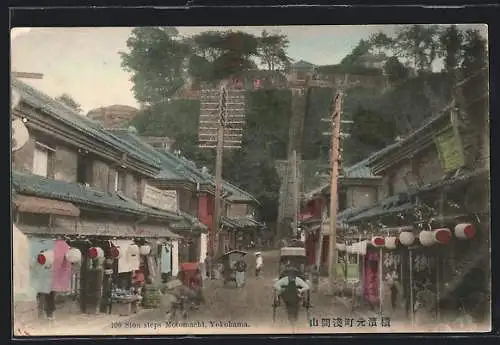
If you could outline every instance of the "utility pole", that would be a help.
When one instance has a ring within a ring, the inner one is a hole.
[[[215,200],[213,222],[213,226],[215,239],[215,243],[217,256],[223,255],[223,248],[220,229],[221,219],[222,197],[221,198],[223,154],[224,146],[224,129],[226,122],[226,116],[227,90],[226,85],[222,83],[220,92],[219,115],[219,119],[217,129],[216,161],[215,170]]]
[[[201,89],[200,101],[201,104],[198,131],[199,148],[216,149],[215,174],[215,188],[213,216],[211,226],[212,228],[209,234],[209,246],[208,250],[211,257],[222,254],[224,248],[222,243],[221,222],[223,214],[222,203],[222,181],[223,155],[224,149],[237,149],[241,148],[243,132],[243,127],[245,123],[245,90],[241,90],[231,89],[226,80],[222,81],[219,88]]]
[[[336,264],[337,260],[336,239],[336,229],[337,201],[339,160],[339,145],[340,135],[341,115],[342,99],[343,95],[342,90],[338,90],[334,99],[334,110],[332,116],[332,140],[331,163],[332,167],[331,176],[330,205],[329,254],[328,269],[330,281],[331,292],[334,293],[334,286],[336,279]]]

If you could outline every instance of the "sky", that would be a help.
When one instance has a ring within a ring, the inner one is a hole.
[[[39,89],[53,98],[65,93],[70,94],[81,106],[85,113],[95,108],[117,104],[139,107],[131,90],[130,74],[122,70],[119,51],[127,51],[126,42],[132,29],[131,27],[87,27],[83,28],[16,28],[11,31],[11,66],[13,71],[43,73],[45,77],[41,80],[24,79],[25,82]],[[379,31],[391,34],[397,30],[397,25],[344,25],[342,26],[291,26],[269,27],[177,27],[182,36],[188,36],[209,30],[239,30],[258,35],[265,29],[269,31],[277,30],[287,35],[290,42],[288,53],[295,60],[305,60],[315,64],[336,64],[354,48],[360,39],[366,39],[372,34]],[[465,25],[480,29],[487,37],[487,29],[485,25]]]

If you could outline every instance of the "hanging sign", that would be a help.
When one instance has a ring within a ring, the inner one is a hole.
[[[454,171],[464,166],[465,164],[465,157],[462,143],[459,132],[454,126],[451,126],[446,129],[435,136],[434,140],[440,157],[442,166],[445,173]]]
[[[174,190],[162,190],[147,184],[145,184],[142,202],[145,205],[167,211],[176,212],[178,211],[177,196],[177,192]]]

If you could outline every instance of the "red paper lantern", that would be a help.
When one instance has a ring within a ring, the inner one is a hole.
[[[451,240],[452,236],[452,234],[450,230],[446,228],[435,229],[435,238],[437,242],[441,244],[445,244],[449,242]]]
[[[476,231],[475,227],[472,224],[468,223],[460,223],[455,226],[455,236],[460,239],[471,239],[475,237]]]
[[[377,236],[372,238],[372,245],[376,247],[381,247],[385,245],[385,238],[380,236]]]
[[[42,253],[40,254],[38,254],[37,258],[37,262],[41,265],[45,265],[46,261],[47,261],[46,256]]]
[[[92,259],[102,258],[104,257],[104,253],[102,249],[98,247],[91,247],[88,251],[88,256]]]
[[[110,254],[112,258],[118,258],[120,255],[120,249],[115,246],[112,246],[110,249]]]

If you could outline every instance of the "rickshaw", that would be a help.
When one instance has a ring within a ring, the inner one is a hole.
[[[280,249],[279,271],[279,275],[275,282],[284,277],[288,274],[287,269],[290,267],[296,271],[298,276],[310,286],[312,286],[308,278],[308,269],[307,271],[308,263],[305,248],[293,247],[284,247]],[[302,307],[306,309],[308,319],[311,307],[310,300],[310,290],[307,290],[301,301]],[[281,297],[277,295],[277,294],[273,286],[273,322],[275,322],[277,307],[281,305],[280,301]]]
[[[240,250],[232,250],[227,252],[220,257],[219,261],[223,266],[223,272],[224,286],[229,282],[236,282],[236,272],[234,268],[235,263],[238,261],[241,255],[246,256],[248,253]]]

